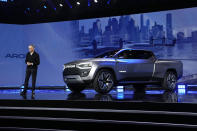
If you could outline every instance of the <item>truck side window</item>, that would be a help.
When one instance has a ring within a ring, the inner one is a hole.
[[[130,59],[131,51],[127,50],[123,51],[118,55],[119,60],[120,59]]]
[[[138,50],[126,50],[122,52],[118,55],[119,60],[120,59],[148,59],[152,57],[153,57],[153,53],[148,51]]]
[[[137,50],[133,52],[135,54],[133,59],[148,59],[152,57],[153,57],[153,53],[148,51],[145,51]]]

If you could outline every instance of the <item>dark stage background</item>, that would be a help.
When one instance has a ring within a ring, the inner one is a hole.
[[[156,54],[158,58],[167,59],[175,59],[182,60],[184,68],[184,77],[178,82],[189,84],[193,84],[197,83],[197,71],[196,67],[197,61],[197,13],[196,15],[197,8],[189,8],[187,9],[183,9],[166,11],[140,14],[121,16],[92,19],[70,21],[39,24],[23,25],[0,24],[0,40],[1,44],[0,53],[0,87],[12,87],[19,86],[23,83],[25,72],[25,65],[24,60],[28,44],[32,43],[36,45],[36,50],[40,55],[41,62],[38,73],[38,80],[37,82],[39,86],[63,86],[64,84],[62,76],[63,64],[77,59],[93,57],[102,52],[113,49],[121,48],[121,42],[123,42],[123,48],[146,49],[151,50]]]

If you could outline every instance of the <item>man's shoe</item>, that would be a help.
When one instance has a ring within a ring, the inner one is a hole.
[[[32,90],[32,94],[31,98],[34,99],[35,99],[35,92],[36,91]]]
[[[32,95],[35,95],[35,90],[32,90]]]
[[[25,90],[21,92],[20,95],[22,96],[26,95],[26,91]]]

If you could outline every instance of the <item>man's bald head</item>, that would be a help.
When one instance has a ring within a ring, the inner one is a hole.
[[[35,48],[36,47],[32,44],[31,43],[28,47],[30,53],[34,52]]]

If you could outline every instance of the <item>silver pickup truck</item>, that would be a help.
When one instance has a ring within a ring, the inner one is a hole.
[[[84,88],[89,86],[95,89],[99,93],[108,93],[114,86],[119,85],[125,85],[132,84],[136,90],[149,84],[157,84],[161,85],[164,89],[169,90],[174,90],[176,87],[176,83],[178,79],[182,77],[183,71],[183,65],[181,61],[171,60],[160,60],[156,58],[153,52],[144,50],[122,49],[120,50],[115,50],[106,52],[94,58],[83,59],[65,64],[64,63],[63,78],[68,87],[71,91],[78,92],[82,91]]]

